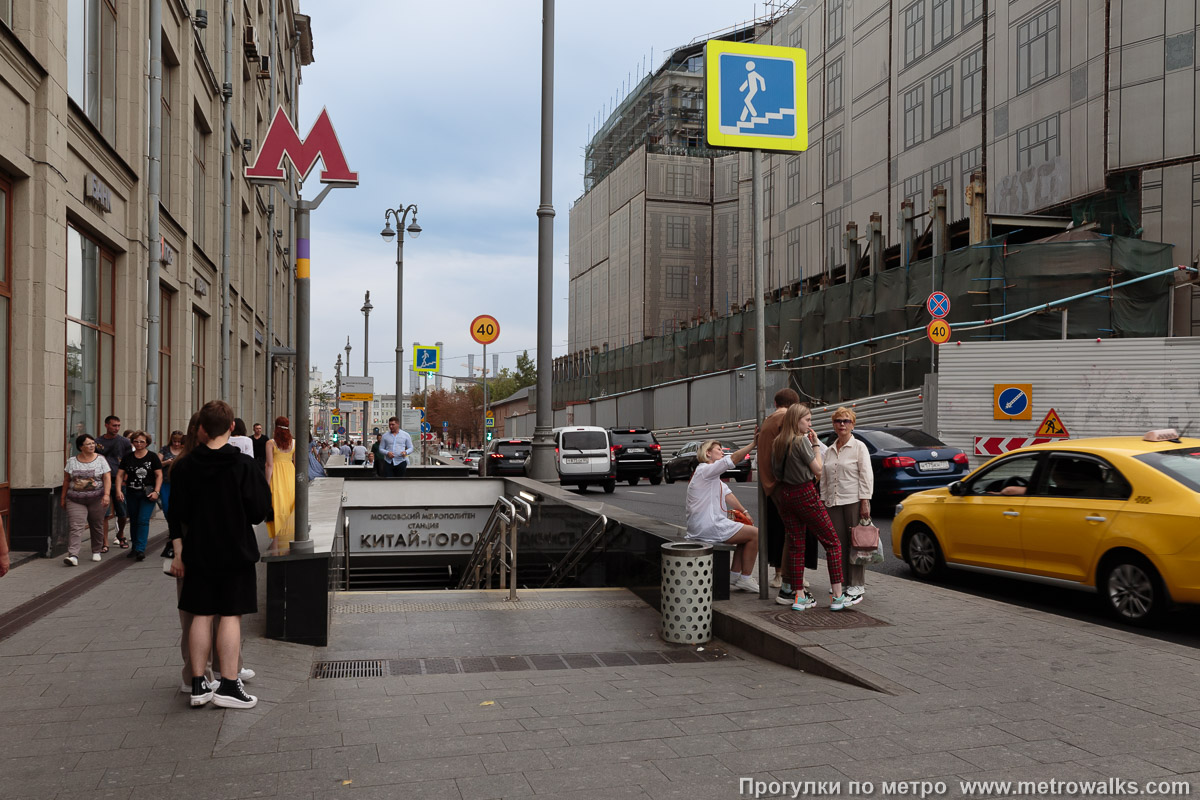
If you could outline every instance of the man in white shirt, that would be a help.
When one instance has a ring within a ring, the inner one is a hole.
[[[413,451],[413,444],[410,436],[405,431],[401,430],[398,419],[393,416],[388,421],[389,430],[381,436],[380,452],[383,457],[382,471],[383,477],[403,477],[408,465],[408,455]]]
[[[367,451],[361,440],[356,442],[352,449],[352,465],[360,466],[365,463]]]

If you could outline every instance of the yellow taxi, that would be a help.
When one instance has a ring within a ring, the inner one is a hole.
[[[1200,603],[1200,438],[1182,438],[1170,429],[1150,432],[1144,436],[1067,440],[1030,446],[995,457],[957,483],[909,496],[898,508],[892,527],[894,554],[905,561],[918,578],[933,579],[947,566],[1096,590],[1106,608],[1120,620],[1133,624],[1147,624],[1174,603]]]

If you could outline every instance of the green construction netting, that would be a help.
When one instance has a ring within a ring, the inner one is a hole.
[[[929,323],[925,301],[934,287],[950,295],[952,323],[987,320],[1053,303],[1054,307],[995,326],[955,331],[955,340],[1024,340],[1060,337],[1065,307],[1069,338],[1166,336],[1171,274],[1064,303],[1057,301],[1170,268],[1173,245],[1071,230],[1036,242],[1011,244],[1003,237],[912,264],[765,306],[765,343],[768,362],[789,356],[794,385],[805,395],[825,403],[919,386],[930,367],[932,348],[921,330],[900,339],[889,335]],[[587,368],[555,381],[554,405],[644,388],[669,381],[753,365],[756,334],[753,311],[746,311],[622,348],[594,353]]]

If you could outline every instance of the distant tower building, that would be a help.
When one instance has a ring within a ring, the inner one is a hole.
[[[435,374],[435,385],[437,390],[442,390],[443,386],[443,380],[440,368],[439,372]],[[439,348],[439,352],[442,352],[443,342],[439,341],[434,343]]]

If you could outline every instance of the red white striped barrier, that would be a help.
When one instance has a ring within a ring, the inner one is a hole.
[[[1058,437],[974,437],[974,454],[982,456],[993,456],[1031,445],[1044,443],[1058,440]]]

